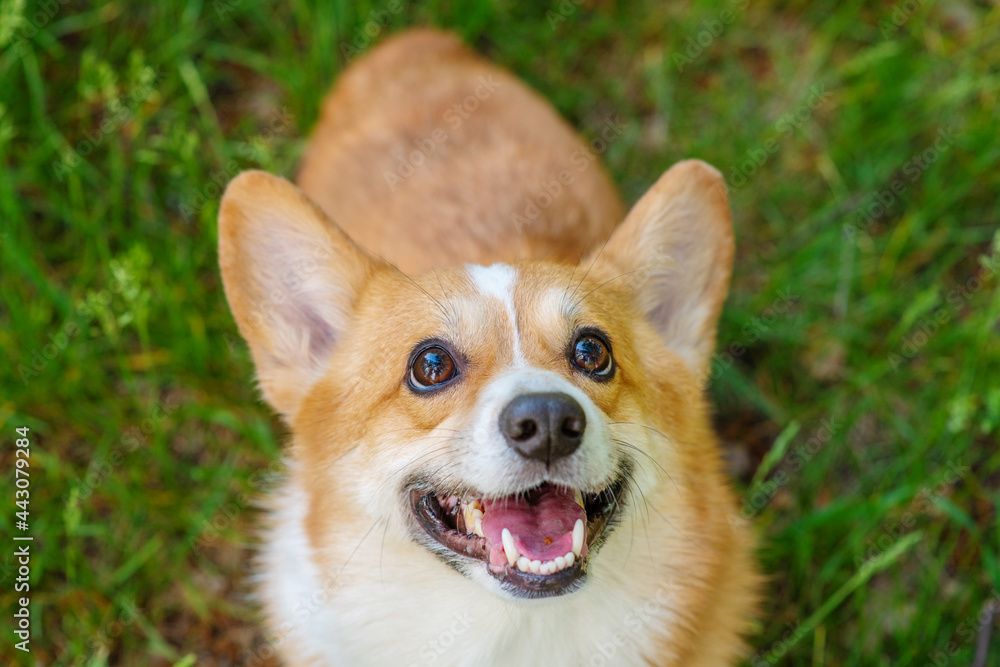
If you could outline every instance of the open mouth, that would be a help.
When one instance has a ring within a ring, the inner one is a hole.
[[[591,554],[608,533],[610,524],[620,505],[626,479],[622,476],[598,493],[588,494],[546,482],[525,492],[499,498],[466,498],[414,488],[410,492],[410,500],[415,517],[426,532],[445,548],[456,554],[485,562],[490,573],[512,593],[521,597],[544,597],[560,595],[573,591],[582,583]]]

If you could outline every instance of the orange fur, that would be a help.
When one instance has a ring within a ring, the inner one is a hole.
[[[506,603],[435,559],[417,539],[399,487],[417,471],[448,476],[481,440],[473,430],[487,393],[526,368],[579,391],[606,421],[608,430],[635,450],[636,482],[622,522],[591,562],[593,582],[564,597],[499,608],[478,623],[503,624],[527,637],[534,617],[590,642],[591,618],[632,608],[656,590],[672,591],[632,646],[618,649],[621,663],[712,667],[733,664],[743,653],[759,584],[749,530],[734,520],[735,500],[723,475],[703,388],[733,256],[730,215],[720,174],[702,162],[681,162],[663,176],[626,217],[617,194],[599,163],[593,160],[522,230],[513,221],[524,205],[585,146],[549,106],[510,75],[472,54],[452,36],[420,29],[392,39],[349,68],[328,98],[299,174],[300,191],[285,180],[255,171],[240,176],[228,187],[220,214],[220,263],[231,308],[254,357],[264,395],[292,426],[290,477],[268,536],[262,590],[269,625],[288,664],[333,664],[321,652],[366,665],[414,648],[403,615],[424,604],[434,619],[433,599],[473,601],[471,614]],[[291,607],[284,559],[301,556],[304,566],[337,582],[316,618],[331,619],[330,638],[309,635],[309,617],[282,633]],[[406,360],[418,340],[444,338],[460,353],[463,372],[453,383],[428,396],[408,389]],[[572,332],[585,324],[608,332],[618,370],[612,382],[598,383],[570,368],[564,355]],[[474,94],[483,78],[500,82],[407,179],[391,184],[383,175],[441,125],[450,106]],[[483,292],[462,263],[486,264],[510,262],[509,303]],[[436,657],[436,664],[490,664],[458,650]],[[301,522],[305,551],[287,546],[288,521]],[[466,642],[494,641],[479,632]],[[631,529],[637,552],[627,549]]]
[[[429,30],[413,30],[390,40],[347,70],[326,100],[297,179],[301,188],[360,245],[374,250],[407,273],[464,262],[485,264],[529,258],[576,262],[584,252],[606,239],[625,211],[603,167],[549,104],[506,72],[473,54],[454,36]],[[518,234],[512,218],[565,170],[574,178],[564,191]],[[400,163],[424,145],[424,162],[393,188],[384,175],[397,171]],[[473,98],[478,106],[464,117],[452,108]]]

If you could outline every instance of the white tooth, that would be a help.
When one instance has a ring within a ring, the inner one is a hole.
[[[560,556],[555,559],[555,562],[557,567],[557,571],[560,571],[566,568],[567,564],[566,557]]]
[[[518,569],[522,572],[528,572],[530,568],[530,562],[527,558],[522,556],[518,559],[516,564]]]
[[[530,563],[530,572],[537,574],[540,572],[541,562],[538,560],[532,560]]]
[[[482,526],[482,518],[477,516],[474,520],[473,532],[477,535],[481,537],[485,537],[485,535]]]
[[[584,503],[582,493],[578,488],[575,492],[575,502],[581,507],[585,507]]]
[[[544,575],[551,575],[554,571],[554,564],[550,562],[545,562],[540,568],[540,573]]]
[[[505,554],[508,560],[510,566],[514,566],[520,555],[515,545],[511,534],[508,529],[504,528],[502,532],[502,542]]]
[[[575,561],[575,554],[571,551],[564,556],[567,567],[569,567],[573,565]]]
[[[572,552],[578,557],[581,555],[584,541],[584,536],[585,528],[582,519],[577,519],[577,520],[574,526],[572,538]]]

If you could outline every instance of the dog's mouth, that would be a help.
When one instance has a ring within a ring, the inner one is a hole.
[[[624,475],[601,491],[590,494],[546,482],[528,491],[500,498],[467,498],[415,488],[409,492],[414,515],[425,531],[441,545],[454,554],[485,562],[489,573],[514,595],[531,598],[561,595],[575,590],[582,584],[591,555],[605,539],[620,504],[625,487]],[[446,558],[454,564],[456,559]]]

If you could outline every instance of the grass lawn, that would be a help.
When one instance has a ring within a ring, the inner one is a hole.
[[[447,26],[540,91],[583,133],[593,138],[611,118],[623,131],[601,154],[630,204],[674,161],[695,156],[718,166],[730,183],[738,250],[711,383],[718,430],[731,455],[744,517],[757,527],[770,582],[749,665],[969,665],[973,660],[983,604],[1000,596],[1000,202],[1000,7],[994,2],[644,2],[331,2],[230,0],[91,3],[11,0],[0,7],[0,390],[1,663],[20,665],[244,665],[259,642],[247,575],[258,511],[253,503],[279,458],[285,429],[257,396],[249,356],[226,306],[217,266],[216,221],[221,187],[242,169],[260,168],[291,177],[324,92],[355,53],[406,25]],[[31,535],[31,654],[15,650],[11,622],[17,598],[13,535]],[[30,428],[30,529],[15,527],[15,428]],[[990,665],[1000,664],[1000,635],[995,627]]]

